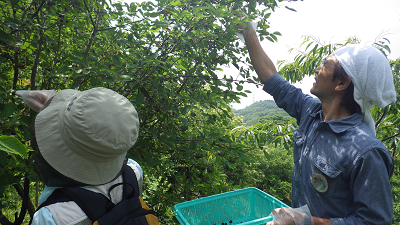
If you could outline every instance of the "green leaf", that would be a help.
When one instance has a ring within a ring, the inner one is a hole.
[[[29,126],[31,124],[32,118],[28,116],[22,116],[19,118],[19,122],[24,125]]]
[[[238,65],[239,64],[233,63],[232,64],[240,71],[240,69]],[[238,42],[237,41],[237,43],[238,43]]]
[[[195,150],[197,147],[197,143],[195,141],[191,141],[190,144],[189,149],[191,150]]]
[[[277,38],[274,34],[270,34],[270,36],[275,40],[273,41],[277,42]]]
[[[238,91],[242,91],[243,90],[243,86],[239,85],[238,84],[236,88]]]
[[[176,6],[181,4],[182,3],[178,0],[173,0],[173,2],[172,0],[170,4],[173,6]]]
[[[8,60],[6,58],[0,57],[0,64],[6,62]]]
[[[274,42],[274,40],[270,37],[269,36],[265,37],[265,38],[272,42]]]
[[[7,158],[7,153],[3,151],[0,151],[0,166],[2,166],[6,164],[8,159]]]
[[[80,59],[76,57],[72,56],[69,57],[65,60],[70,61],[76,63],[80,63]]]
[[[257,2],[255,1],[257,0],[250,0],[249,5],[248,3],[248,8],[250,13],[253,12],[255,12]]]
[[[139,93],[136,97],[136,104],[140,105],[141,104],[144,102],[144,95],[141,93]]]
[[[198,15],[200,10],[209,8],[206,6],[198,6],[193,8],[193,13],[197,16]]]
[[[10,173],[6,173],[2,172],[0,174],[0,187],[3,187],[17,182],[15,180],[14,178],[14,175]]]
[[[0,30],[0,40],[6,43],[9,41],[9,37],[7,33],[2,30]]]
[[[132,42],[133,38],[133,34],[131,32],[128,36],[128,42]]]
[[[27,150],[26,146],[22,144],[19,140],[13,137],[2,135],[4,136],[0,136],[0,150],[10,153],[10,154],[19,155],[25,158],[27,158]]]
[[[149,13],[145,13],[145,16],[151,17],[155,18],[153,17],[158,17],[159,15],[159,13],[153,13],[147,12]]]
[[[292,11],[297,12],[296,10],[287,6],[284,7]]]
[[[181,113],[184,115],[188,113],[188,112],[191,108],[191,106],[190,105],[186,105],[186,106],[182,108]]]
[[[120,64],[120,60],[118,56],[119,55],[114,55],[112,58],[114,63],[119,64]]]
[[[180,117],[182,118],[179,118],[179,119],[186,128],[188,125],[188,121],[184,118]]]
[[[209,97],[210,97],[211,100],[215,99],[218,95],[215,93],[211,93]]]
[[[6,90],[2,87],[0,85],[0,102],[5,98],[6,94]]]
[[[1,114],[3,116],[1,117],[6,118],[10,116],[14,113],[15,109],[15,104],[12,102],[8,103],[4,106],[3,112],[2,110]]]

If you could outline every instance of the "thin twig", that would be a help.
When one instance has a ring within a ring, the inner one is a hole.
[[[35,18],[38,14],[42,8],[44,4],[45,4],[47,0],[43,0],[38,8],[35,12],[31,17],[31,18]]]
[[[89,17],[93,26],[95,27],[96,26],[94,21],[93,20],[92,15],[91,17],[91,12],[90,11],[86,0],[83,1],[89,15]]]
[[[385,138],[381,140],[382,142],[388,140],[397,136],[400,135],[400,133],[396,133],[398,134],[395,134],[391,136]]]
[[[383,118],[386,113],[385,110],[381,115],[380,117],[375,124],[375,128],[377,128],[377,127]]]

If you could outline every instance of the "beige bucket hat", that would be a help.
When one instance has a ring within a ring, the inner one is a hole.
[[[37,143],[41,154],[46,161],[56,170],[63,175],[79,182],[91,185],[98,185],[107,183],[114,179],[121,170],[127,152],[134,144],[138,138],[139,130],[139,122],[138,115],[133,105],[123,96],[111,90],[104,88],[94,88],[86,91],[70,90],[72,89],[63,90],[55,94],[49,105],[41,110],[38,114],[35,120],[35,130]]]

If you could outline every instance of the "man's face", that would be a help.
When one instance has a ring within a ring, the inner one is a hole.
[[[327,57],[326,57],[321,65],[315,69],[314,70],[316,74],[315,77],[315,83],[313,83],[313,87],[311,88],[310,92],[315,95],[320,99],[323,99],[333,95],[335,90],[336,84],[333,80],[334,66],[337,61],[336,57],[332,54]]]

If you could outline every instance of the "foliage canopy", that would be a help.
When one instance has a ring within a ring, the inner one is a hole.
[[[238,161],[248,161],[244,153],[245,145],[232,140],[229,131],[237,125],[228,103],[247,95],[242,86],[244,82],[258,83],[258,79],[250,75],[250,68],[239,66],[250,62],[244,57],[246,49],[239,44],[235,35],[237,23],[258,18],[261,37],[275,42],[280,32],[269,32],[268,17],[281,0],[246,0],[242,1],[228,0],[209,1],[205,0],[164,0],[126,3],[103,0],[9,0],[0,2],[0,133],[0,194],[3,198],[14,188],[23,199],[21,208],[13,220],[0,214],[0,223],[5,224],[22,224],[26,215],[33,214],[37,200],[32,203],[29,199],[30,190],[36,185],[36,191],[40,189],[38,178],[32,169],[33,152],[30,146],[30,124],[36,113],[30,111],[15,94],[16,90],[74,89],[85,90],[95,87],[107,87],[127,97],[134,105],[140,116],[140,136],[136,144],[129,152],[129,156],[139,162],[145,172],[146,179],[144,196],[151,207],[172,218],[171,207],[176,203],[233,189],[235,184],[229,183],[223,170],[225,166],[234,167]],[[232,65],[238,70],[238,77],[221,74],[221,66]],[[0,208],[11,207],[12,201],[2,198]],[[241,19],[233,15],[242,13],[233,9],[241,9],[250,17]],[[234,157],[237,162],[228,161],[226,157]]]
[[[106,0],[9,0],[0,2],[0,181],[1,209],[14,207],[18,213],[5,216],[0,209],[0,223],[5,225],[26,223],[28,217],[34,213],[37,201],[32,193],[40,191],[39,179],[32,169],[33,153],[30,144],[30,126],[35,114],[27,108],[15,94],[18,89],[71,89],[85,90],[95,87],[107,87],[127,97],[138,111],[140,118],[140,137],[135,145],[128,153],[130,157],[139,162],[145,172],[144,197],[151,207],[165,215],[173,223],[172,206],[177,203],[252,185],[273,193],[289,204],[290,180],[289,151],[279,155],[276,149],[266,150],[264,146],[273,143],[280,148],[289,149],[292,144],[291,131],[296,127],[291,124],[280,124],[269,122],[248,127],[243,127],[240,120],[234,116],[229,104],[247,94],[242,88],[245,82],[259,84],[259,80],[250,74],[250,59],[245,57],[247,49],[241,45],[235,35],[237,23],[257,19],[260,38],[276,42],[280,32],[269,32],[268,18],[282,0],[216,0],[160,0],[153,2],[132,3],[114,2]],[[378,138],[382,139],[396,160],[396,177],[399,173],[399,102],[380,110],[374,109],[378,130]],[[339,45],[320,45],[306,38],[307,53],[298,55],[293,63],[288,64],[281,69],[281,74],[290,81],[297,81],[319,64],[320,56],[330,52]],[[399,60],[391,62],[396,82],[396,87],[399,94]],[[221,67],[234,65],[239,75],[223,74]],[[10,200],[10,190],[14,190],[20,197],[22,204]],[[384,41],[375,45],[387,53],[388,47]],[[241,19],[233,15],[242,13],[233,9],[240,9],[249,16]],[[265,165],[276,173],[265,176]],[[281,186],[273,186],[271,179]],[[400,195],[395,195],[398,203]]]

